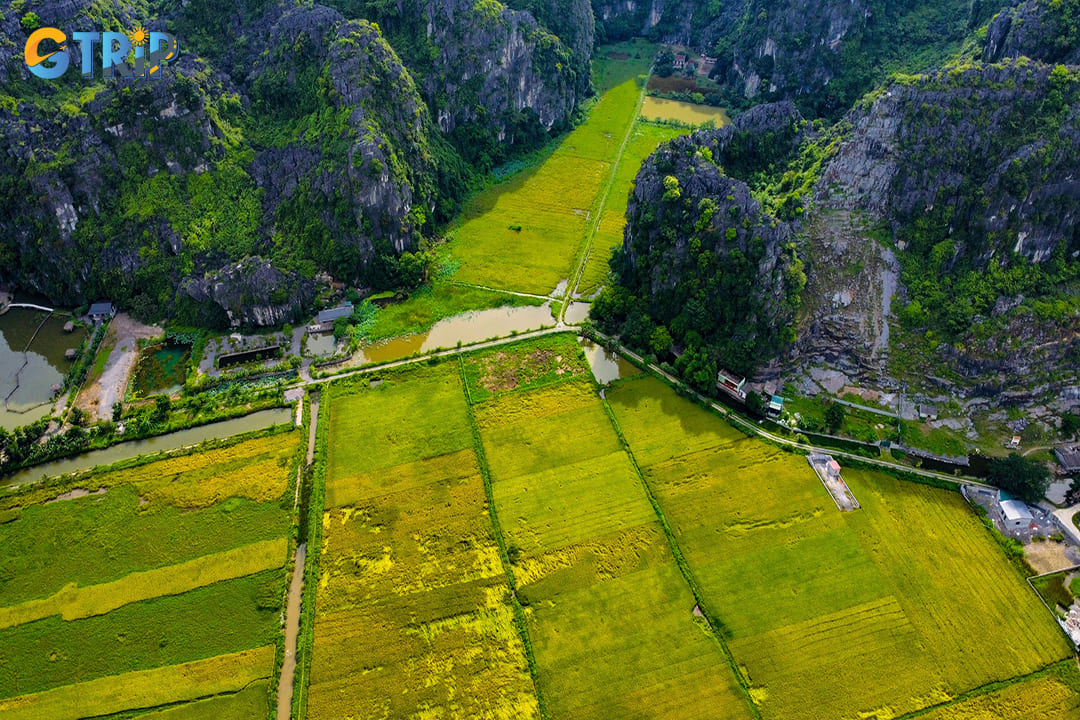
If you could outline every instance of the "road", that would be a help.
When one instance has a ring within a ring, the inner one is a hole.
[[[693,395],[723,417],[757,436],[779,445],[811,453],[826,453],[838,459],[854,460],[887,469],[909,473],[918,476],[991,488],[995,487],[970,476],[954,475],[928,470],[877,458],[867,457],[837,449],[820,447],[802,443],[772,433],[723,406],[696,392],[691,391]],[[331,382],[338,379],[377,372],[392,368],[426,361],[431,357],[445,357],[562,332],[582,333],[579,327],[560,326],[487,341],[472,345],[449,349],[419,357],[405,359],[345,372],[324,378],[301,381],[300,385],[309,387]],[[596,333],[602,342],[620,354],[647,368],[676,386],[686,387],[681,381],[653,364],[646,363],[642,357],[620,345],[602,333]]]

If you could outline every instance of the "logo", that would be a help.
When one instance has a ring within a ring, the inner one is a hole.
[[[143,26],[138,26],[129,32],[74,32],[71,39],[79,45],[78,57],[83,78],[92,78],[95,74],[95,47],[99,49],[101,76],[107,78],[147,78],[160,77],[163,66],[178,57],[178,41],[172,34],[146,30]],[[30,72],[41,79],[57,79],[68,70],[73,58],[73,49],[69,48],[67,35],[57,28],[45,27],[34,31],[26,41],[24,57]]]

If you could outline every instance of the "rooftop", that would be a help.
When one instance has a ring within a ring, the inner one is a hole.
[[[113,305],[108,302],[98,302],[91,305],[87,314],[91,316],[102,315],[111,315],[113,312]]]
[[[1062,447],[1055,448],[1054,452],[1057,460],[1064,470],[1068,472],[1075,472],[1080,471],[1080,448],[1076,447]]]
[[[1009,521],[1026,520],[1034,519],[1026,504],[1017,500],[1007,500],[1000,503],[1004,517]]]
[[[335,308],[327,309],[319,312],[317,318],[317,323],[323,323],[332,322],[336,319],[342,317],[347,317],[352,314],[353,308],[351,304],[346,304]]]

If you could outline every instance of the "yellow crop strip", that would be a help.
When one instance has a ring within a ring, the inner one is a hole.
[[[301,433],[292,431],[241,442],[233,445],[180,456],[100,475],[94,480],[104,487],[128,483],[135,486],[147,500],[189,509],[207,507],[232,497],[242,497],[261,502],[277,500],[285,492],[294,473],[292,464]]]
[[[486,510],[486,494],[472,440],[463,385],[454,365],[394,374],[377,387],[331,387],[326,511],[323,516],[312,662],[306,708],[309,720],[349,717],[539,719],[539,708],[500,557]]]
[[[1031,674],[1071,654],[1058,627],[957,494],[868,471],[846,469],[843,474],[862,507],[853,513],[839,513],[804,459],[742,435],[717,417],[679,397],[652,378],[619,381],[607,395],[613,411],[699,583],[704,600],[730,633],[729,645],[763,717],[790,720],[893,718],[936,706],[991,683]]]
[[[66,686],[41,693],[0,700],[0,715],[7,720],[76,720],[197,699],[241,690],[250,683],[269,677],[273,669],[276,649],[272,646],[182,664],[112,676]]]
[[[50,597],[26,602],[19,605],[0,609],[0,629],[18,625],[60,614],[65,621],[102,615],[125,605],[168,595],[177,595],[194,589],[280,567],[284,561],[288,540],[281,538],[256,543],[215,554],[203,556],[184,563],[131,574],[112,582],[82,587],[72,582]]]

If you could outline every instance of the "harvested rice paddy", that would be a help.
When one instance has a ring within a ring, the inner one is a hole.
[[[0,714],[5,718],[77,718],[118,715],[179,720],[190,717],[265,718],[268,712],[290,543],[292,492],[301,433],[280,432],[211,449],[25,488],[0,500],[7,521],[0,526],[0,541],[6,550],[0,564]]]

